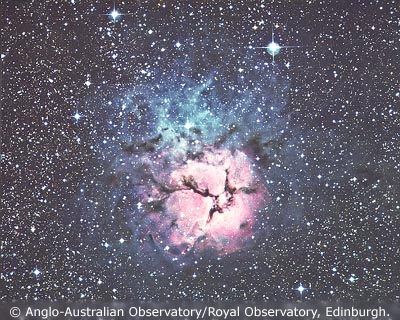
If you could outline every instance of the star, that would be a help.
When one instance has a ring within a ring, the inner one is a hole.
[[[266,49],[269,54],[272,55],[273,61],[274,63],[275,59],[275,57],[278,53],[279,55],[280,50],[286,48],[300,48],[300,46],[282,46],[277,43],[274,38],[274,27],[272,27],[271,37],[272,41],[266,46],[256,47],[251,46],[248,48],[252,49],[256,49],[260,48],[262,49]]]
[[[82,117],[81,113],[80,115],[78,111],[76,111],[74,115],[71,117],[73,118],[77,121],[79,121]]]
[[[113,9],[108,15],[112,20],[115,23],[121,16],[132,15],[129,13],[123,13],[119,12],[116,8],[115,3],[114,4]]]
[[[295,290],[299,291],[300,295],[301,294],[306,290],[305,286],[304,288],[302,284],[300,284],[300,286]]]
[[[270,55],[274,56],[278,54],[281,48],[279,44],[273,41],[267,46],[267,50]]]
[[[115,8],[110,14],[111,18],[115,21],[120,15],[120,14]]]
[[[112,10],[107,13],[103,13],[98,15],[104,16],[108,16],[111,21],[115,24],[122,16],[131,15],[130,13],[122,13],[116,9],[115,2]]]
[[[188,122],[186,122],[185,126],[184,124],[185,129],[190,130],[188,129],[192,128],[192,122],[191,124],[188,120]]]
[[[35,275],[36,276],[40,275],[41,273],[41,271],[36,268],[35,269],[33,272]]]

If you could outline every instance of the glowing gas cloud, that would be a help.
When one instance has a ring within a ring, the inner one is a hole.
[[[252,235],[252,229],[257,216],[257,211],[268,199],[267,190],[257,177],[252,167],[252,161],[244,152],[237,150],[206,148],[202,155],[158,176],[153,176],[156,183],[142,187],[139,193],[141,203],[147,204],[146,223],[142,231],[143,240],[172,256],[186,255],[190,252],[199,253],[205,250],[213,251],[220,255],[230,253],[245,247]]]

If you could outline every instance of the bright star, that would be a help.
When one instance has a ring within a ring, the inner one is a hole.
[[[35,276],[39,276],[37,275],[41,274],[41,271],[36,268],[35,269],[33,272],[35,275]]]
[[[78,111],[76,111],[76,112],[72,117],[77,121],[79,121],[82,117],[81,113],[80,115]]]
[[[186,123],[184,126],[188,131],[191,127],[192,129],[192,123],[190,123],[189,121],[187,122]]]
[[[302,284],[300,284],[300,286],[295,290],[299,291],[300,295],[301,294],[306,290],[305,286],[304,288]]]
[[[115,1],[112,10],[107,13],[99,14],[103,16],[108,16],[109,19],[115,24],[117,20],[119,20],[122,16],[131,15],[130,13],[122,13],[118,11],[115,5]]]
[[[118,11],[114,9],[110,14],[110,15],[114,21],[120,16],[120,13]]]
[[[248,48],[253,49],[266,49],[269,54],[272,55],[273,61],[274,63],[275,56],[279,53],[281,49],[294,48],[300,48],[300,46],[282,46],[275,42],[274,37],[274,27],[273,25],[271,35],[272,41],[266,46],[255,47],[251,46]],[[276,28],[279,26],[275,25]]]
[[[274,42],[272,42],[267,46],[267,50],[270,55],[274,56],[279,53],[280,49],[281,49],[280,45],[273,41]]]

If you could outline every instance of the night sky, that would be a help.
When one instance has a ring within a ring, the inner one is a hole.
[[[399,299],[400,295],[400,33],[399,4],[397,0],[377,1],[129,1],[2,1],[1,9],[2,114],[1,121],[1,221],[0,300],[83,300],[87,299],[190,300],[244,300],[287,299],[292,300]]]

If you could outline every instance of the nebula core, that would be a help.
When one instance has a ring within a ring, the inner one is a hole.
[[[267,202],[268,194],[266,187],[261,183],[252,167],[252,161],[244,152],[237,150],[219,149],[208,148],[196,159],[188,160],[159,176],[153,175],[156,183],[143,187],[139,193],[140,201],[144,204],[146,226],[142,229],[141,237],[151,245],[165,251],[168,256],[176,257],[192,253],[198,254],[206,250],[215,252],[219,255],[231,253],[244,248],[252,236],[252,228],[255,223],[258,208]],[[166,155],[160,155],[160,163]],[[160,203],[156,207],[153,203]]]

